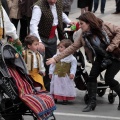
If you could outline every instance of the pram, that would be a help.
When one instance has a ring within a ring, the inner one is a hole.
[[[35,90],[33,85],[32,83],[32,79],[28,74],[28,72],[25,64],[23,58],[22,60],[22,56],[18,53],[17,52],[14,47],[8,44],[4,45],[0,42],[0,113],[5,120],[24,120],[24,115],[31,115],[33,118],[33,120],[55,120],[55,115],[54,117],[53,112],[56,108],[54,101],[54,100],[51,95],[47,92],[45,91],[41,91],[39,92]]]
[[[76,57],[77,61],[77,69],[74,81],[75,81],[76,88],[78,88],[80,90],[86,90],[86,95],[85,93],[84,100],[86,104],[87,104],[89,100],[89,97],[87,91],[88,93],[87,88],[87,84],[88,74],[85,68],[85,62],[84,57],[81,51],[79,50],[75,52],[74,55]],[[101,73],[100,76],[100,81],[98,81],[97,93],[99,97],[101,97],[105,94],[106,90],[109,86],[105,84],[104,78],[103,77]],[[69,29],[65,29],[65,37],[69,39],[73,38],[72,39],[73,43],[74,41],[74,33],[75,31]],[[112,103],[110,104],[114,103],[115,99],[116,95],[117,96],[113,91],[114,90],[110,90],[108,95],[108,99],[109,103]],[[78,35],[75,36],[78,37]]]

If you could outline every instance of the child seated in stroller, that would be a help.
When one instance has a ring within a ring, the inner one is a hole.
[[[36,50],[38,49],[39,41],[37,37],[30,35],[29,35],[25,38],[24,42],[26,46],[27,49],[25,49],[23,57],[27,65],[27,68],[29,71],[30,76],[32,77],[34,81],[33,80],[33,85],[34,85],[36,90],[40,91],[40,89],[42,90],[46,90],[44,84],[43,80],[43,76],[45,76],[45,69],[43,61],[42,55],[40,55],[40,53]]]

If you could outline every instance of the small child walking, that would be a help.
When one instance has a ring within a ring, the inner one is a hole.
[[[29,73],[29,75],[33,78],[34,82],[33,80],[33,85],[34,85],[36,90],[38,91],[42,90],[46,90],[44,84],[43,80],[43,76],[45,76],[45,69],[43,61],[42,55],[39,55],[41,54],[37,51],[38,49],[39,41],[37,37],[30,35],[28,35],[25,39],[24,41],[26,48],[23,56],[25,61],[26,62]]]
[[[53,96],[55,100],[56,103],[58,101],[56,100],[60,100],[64,101],[61,103],[64,104],[64,105],[68,103],[68,100],[74,100],[76,96],[76,92],[75,88],[74,79],[76,71],[77,66],[77,62],[76,58],[72,55],[70,55],[68,56],[63,59],[61,59],[61,61],[55,64],[51,64],[49,70],[49,76],[51,80],[50,91],[50,92]],[[61,41],[60,42],[58,46],[58,49],[60,53],[63,51],[72,44],[71,40],[67,39],[65,39]],[[58,54],[54,55],[57,56],[57,55]]]

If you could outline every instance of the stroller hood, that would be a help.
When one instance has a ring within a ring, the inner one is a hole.
[[[13,65],[14,65],[19,68],[24,72],[22,73],[28,74],[28,71],[25,63],[22,57],[15,49],[12,45],[8,44],[4,44],[0,43],[0,71],[4,77],[10,77],[9,73],[7,68],[6,61],[8,61],[8,64]]]

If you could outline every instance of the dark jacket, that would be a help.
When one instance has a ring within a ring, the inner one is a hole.
[[[34,3],[38,1],[39,0],[21,0],[23,1],[19,0],[19,9],[21,12],[21,16],[31,17],[32,15],[32,8]]]

